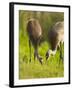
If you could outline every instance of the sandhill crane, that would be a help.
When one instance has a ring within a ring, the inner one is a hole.
[[[61,47],[61,45],[64,41],[64,22],[63,21],[61,22],[57,22],[51,29],[50,31],[49,29],[48,36],[49,43],[51,47],[52,48],[48,50],[46,54],[46,61],[50,56],[51,55],[55,55],[58,47],[60,47],[60,58],[63,59]]]
[[[38,20],[34,19],[30,19],[27,24],[27,32],[29,37],[29,41],[30,55],[30,63],[31,61],[31,43],[33,45],[34,49],[34,61],[35,59],[36,57],[42,65],[42,58],[43,57],[39,56],[38,52],[38,48],[42,34],[42,30]]]

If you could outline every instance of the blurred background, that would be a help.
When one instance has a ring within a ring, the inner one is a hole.
[[[48,31],[51,27],[52,25],[53,27],[53,23],[54,24],[58,21],[63,21],[64,19],[64,13],[62,12],[46,12],[32,11],[26,11],[20,10],[19,13],[19,29],[21,33],[22,31],[23,35],[26,31],[26,28],[28,20],[33,18],[38,20],[42,28],[43,34],[42,40],[43,38],[43,40],[47,40],[47,35]]]

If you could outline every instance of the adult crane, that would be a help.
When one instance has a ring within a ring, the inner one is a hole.
[[[35,19],[29,19],[27,25],[27,32],[29,37],[29,41],[30,55],[30,63],[31,61],[31,45],[33,45],[34,49],[34,61],[36,57],[42,65],[42,58],[38,53],[38,49],[40,42],[42,34],[42,31],[39,21]]]

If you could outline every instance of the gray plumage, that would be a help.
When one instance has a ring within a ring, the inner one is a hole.
[[[47,51],[46,56],[46,60],[51,54],[54,55],[55,55],[57,48],[61,46],[61,43],[65,42],[64,41],[64,22],[63,21],[61,22],[57,22],[48,32],[48,41],[51,47],[50,46],[50,50]],[[62,57],[62,52],[61,54],[62,51],[60,49],[60,57]]]
[[[54,50],[56,49],[60,42],[62,42],[64,39],[64,22],[57,22],[51,29],[50,31],[49,29],[48,35],[48,39],[51,46],[51,49]]]
[[[28,22],[27,27],[27,31],[30,39],[34,47],[37,48],[37,46],[40,42],[40,40],[42,33],[41,27],[38,21],[39,20],[34,19],[30,19]]]

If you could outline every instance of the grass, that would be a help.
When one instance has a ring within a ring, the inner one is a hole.
[[[40,47],[39,48],[39,53],[43,58],[43,65],[41,65],[37,59],[34,61],[34,49],[32,46],[31,51],[32,49],[31,53],[32,51],[32,56],[31,60],[32,60],[30,64],[29,59],[30,58],[29,55],[30,54],[29,51],[28,38],[26,33],[23,35],[20,31],[20,37],[19,41],[20,39],[19,48],[19,79],[24,79],[39,78],[49,78],[53,77],[51,78],[58,77],[63,77],[64,75],[64,65],[62,61],[61,59],[60,61],[59,52],[58,50],[55,56],[51,56],[49,59],[49,60],[46,61],[45,56],[45,54],[49,47],[48,48],[48,43],[46,42],[42,43]]]

